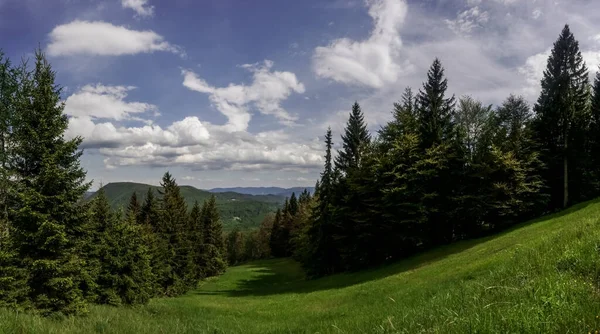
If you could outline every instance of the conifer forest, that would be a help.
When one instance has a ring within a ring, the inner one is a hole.
[[[68,123],[61,85],[55,79],[56,73],[40,48],[31,59],[17,63],[0,52],[0,308],[41,316],[86,317],[93,305],[108,305],[125,309],[146,305],[154,300],[188,295],[207,282],[211,282],[239,266],[276,258],[290,258],[298,264],[307,282],[343,273],[351,275],[418,257],[441,248],[499,235],[522,223],[600,197],[600,72],[593,79],[569,25],[565,25],[552,47],[541,81],[541,92],[534,104],[519,95],[508,95],[500,105],[487,105],[475,96],[453,96],[452,78],[445,75],[444,60],[434,57],[420,87],[409,87],[398,93],[398,102],[391,106],[390,122],[371,132],[359,100],[348,108],[349,116],[339,139],[328,130],[322,140],[324,164],[314,190],[293,194],[255,228],[224,231],[215,197],[189,207],[174,174],[164,173],[157,191],[154,187],[142,194],[134,192],[127,205],[115,210],[101,187],[93,197],[85,197],[91,186],[80,162],[82,138],[65,139]]]

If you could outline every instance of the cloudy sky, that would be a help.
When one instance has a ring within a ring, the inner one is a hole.
[[[65,112],[71,117],[67,136],[83,136],[85,153],[83,163],[95,185],[116,181],[132,181],[156,184],[167,169],[182,183],[204,188],[223,186],[310,186],[317,180],[322,164],[324,130],[330,125],[337,141],[353,101],[360,102],[370,127],[374,131],[389,119],[392,106],[407,85],[418,90],[434,57],[439,57],[446,68],[450,92],[459,96],[467,94],[488,103],[498,104],[511,93],[523,95],[532,103],[536,98],[540,79],[550,49],[565,23],[570,24],[590,69],[595,71],[600,63],[600,1],[594,0],[257,0],[0,0],[0,47],[15,61],[31,56],[35,46],[43,48],[57,73],[58,83],[64,87]]]

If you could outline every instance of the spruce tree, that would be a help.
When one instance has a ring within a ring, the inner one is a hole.
[[[339,152],[335,162],[336,167],[343,173],[354,167],[360,166],[361,148],[370,142],[370,135],[367,129],[367,126],[364,121],[364,117],[359,105],[356,101],[353,105],[344,133],[342,136],[342,145],[343,149]]]
[[[417,112],[416,98],[413,93],[411,88],[407,86],[401,98],[401,102],[394,103],[394,109],[392,113],[393,119],[379,130],[379,136],[382,143],[390,143],[400,136],[411,133],[415,133],[418,131]]]
[[[139,218],[141,210],[141,207],[139,202],[138,201],[136,192],[133,192],[132,197],[131,195],[130,200],[127,209],[127,217],[132,216],[135,222],[139,222]]]
[[[444,69],[439,59],[436,58],[430,68],[427,75],[427,81],[423,84],[423,88],[417,96],[417,113],[419,121],[419,129],[422,147],[427,148],[431,147],[435,144],[440,144],[452,136],[453,129],[452,124],[453,111],[455,103],[455,97],[446,98],[445,93],[447,89],[447,80],[444,76]]]
[[[291,216],[295,216],[298,212],[299,208],[298,200],[294,192],[293,192],[289,200],[289,203],[288,210]]]
[[[223,239],[222,224],[220,220],[220,215],[216,203],[216,199],[214,195],[209,200],[205,201],[202,209],[203,225],[204,248],[203,255],[204,258],[202,263],[207,277],[215,276],[223,273],[226,268],[226,251]]]
[[[95,196],[92,204],[89,231],[90,237],[87,241],[87,261],[95,279],[94,290],[94,302],[101,304],[119,305],[124,304],[142,304],[147,302],[151,295],[152,280],[153,280],[150,264],[150,257],[139,226],[135,220],[135,216],[130,214],[124,219],[120,219],[112,210],[102,187]]]
[[[588,99],[588,72],[579,48],[579,44],[570,30],[569,26],[565,25],[550,54],[541,84],[542,88],[540,95],[534,108],[536,114],[535,125],[535,138],[542,154],[541,158],[547,169],[543,176],[549,186],[552,207],[556,208],[565,207],[569,204],[571,197],[580,198],[582,189],[585,185],[584,176],[578,165],[586,163],[587,157],[583,150],[584,144],[579,135],[587,132],[585,127],[589,122],[586,104]],[[568,187],[575,182],[579,187]]]
[[[56,312],[67,314],[80,313],[86,310],[78,281],[81,276],[81,260],[76,251],[77,242],[82,233],[82,227],[85,223],[85,213],[79,206],[78,202],[84,195],[89,186],[85,181],[86,172],[80,166],[79,159],[82,153],[78,148],[82,140],[78,137],[70,140],[65,140],[64,133],[68,126],[68,118],[63,114],[64,105],[61,101],[59,88],[55,83],[55,74],[39,49],[35,56],[35,70],[21,84],[21,90],[16,99],[16,110],[17,120],[13,127],[15,147],[11,167],[16,188],[13,198],[14,205],[9,210],[9,219],[14,229],[10,234],[17,246],[16,253],[29,274],[29,296],[34,306],[45,314]]]
[[[318,184],[318,204],[313,208],[310,220],[310,225],[307,232],[308,236],[308,248],[302,262],[307,271],[310,276],[320,276],[335,273],[339,265],[339,255],[333,244],[333,209],[332,198],[334,191],[334,172],[332,162],[332,145],[333,147],[331,128],[328,128],[325,138],[326,149],[324,169],[321,174],[321,178]]]
[[[594,195],[596,196],[600,195],[600,70],[596,75],[593,86],[591,109],[591,120],[588,134],[589,142],[589,151],[592,179]]]
[[[202,210],[197,200],[194,204],[190,212],[189,223],[189,241],[190,241],[194,267],[193,268],[193,276],[195,280],[199,280],[204,277],[204,268],[202,267],[203,238],[203,223]]]
[[[166,261],[167,257],[167,250],[168,246],[166,241],[163,237],[159,204],[151,187],[149,187],[143,204],[140,212],[139,219],[141,227],[141,232],[144,243],[147,245],[152,271],[152,286],[153,296],[159,296],[165,293],[162,284],[162,277],[170,270]]]
[[[193,276],[193,257],[190,244],[187,233],[188,222],[187,211],[187,206],[178,185],[169,172],[164,174],[161,184],[163,189],[161,203],[161,215],[160,232],[163,243],[166,242],[167,257],[165,258],[168,269],[166,275],[158,278],[163,280],[162,287],[167,295],[178,295],[183,293],[192,288],[195,282]]]

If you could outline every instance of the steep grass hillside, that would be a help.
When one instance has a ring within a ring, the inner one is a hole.
[[[217,205],[219,209],[224,226],[225,231],[238,227],[242,229],[246,229],[258,227],[265,215],[276,210],[284,202],[284,196],[266,195],[257,196],[242,194],[231,192],[215,193],[217,201]],[[113,208],[127,207],[131,196],[135,191],[140,202],[144,200],[149,187],[153,189],[157,195],[160,187],[137,183],[124,182],[108,183],[103,188]],[[186,201],[190,210],[196,200],[201,204],[212,196],[212,193],[189,186],[181,186],[181,192]]]
[[[287,259],[268,260],[231,268],[222,277],[205,282],[196,290],[178,298],[153,300],[147,307],[131,308],[92,307],[88,317],[57,320],[0,310],[0,332],[13,333],[330,333],[586,333],[600,330],[600,203],[590,201],[563,212],[521,225],[500,235],[458,243],[434,250],[389,266],[357,273],[336,275],[306,282],[297,263]]]

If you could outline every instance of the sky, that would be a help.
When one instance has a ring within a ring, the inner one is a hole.
[[[407,86],[418,91],[433,60],[438,56],[446,70],[450,94],[471,96],[487,104],[498,105],[511,94],[523,95],[533,105],[539,92],[539,84],[550,49],[565,24],[569,24],[579,43],[592,77],[600,64],[600,1],[589,0],[168,0],[0,0],[0,47],[15,63],[31,57],[37,46],[43,50],[55,70],[69,120],[67,138],[83,137],[82,165],[95,185],[124,181],[158,184],[163,173],[170,170],[179,183],[204,188],[243,186],[313,186],[323,166],[325,130],[331,125],[336,148],[352,105],[357,100],[373,133],[391,119],[391,109]]]

